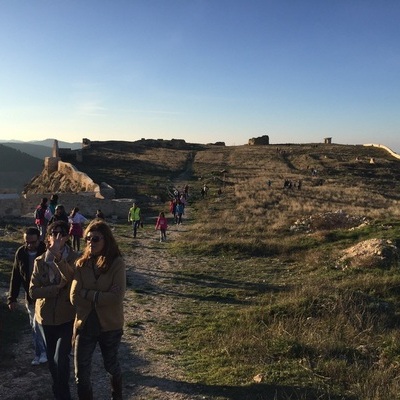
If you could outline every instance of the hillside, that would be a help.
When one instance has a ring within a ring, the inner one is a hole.
[[[135,142],[93,142],[90,148],[84,149],[82,163],[73,158],[64,160],[72,163],[80,170],[86,173],[97,183],[105,182],[114,187],[118,198],[146,198],[157,195],[164,201],[167,195],[166,187],[172,181],[184,174],[198,192],[203,182],[211,182],[214,187],[238,184],[244,180],[265,179],[259,183],[263,187],[269,179],[274,187],[283,187],[284,181],[302,181],[303,186],[315,187],[322,184],[326,188],[360,186],[366,190],[378,192],[388,197],[398,198],[398,183],[400,176],[399,162],[382,149],[359,146],[323,144],[252,146],[223,146],[190,144],[177,142],[144,140]],[[39,193],[42,187],[48,187],[51,181],[51,191],[68,191],[68,185],[56,187],[61,177],[39,177],[26,188],[27,191]]]
[[[98,182],[105,181],[116,188],[118,195],[148,199],[159,198],[160,202],[145,202],[144,223],[136,239],[132,239],[132,228],[125,219],[110,221],[127,263],[126,323],[121,358],[124,366],[126,399],[213,400],[356,400],[384,400],[397,398],[399,392],[400,290],[400,192],[399,188],[400,162],[380,148],[331,144],[316,144],[231,147],[187,144],[183,142],[140,141],[136,142],[95,142],[84,151],[82,163],[72,162]],[[45,399],[50,385],[43,385],[43,376],[49,379],[49,374],[27,374],[28,356],[23,350],[24,357],[10,358],[0,397],[12,400],[32,386],[38,398]],[[167,204],[167,184],[181,188],[189,183],[189,198],[182,225],[174,223]],[[42,173],[29,187],[33,190],[68,188],[60,176],[45,177]],[[168,241],[161,243],[154,227],[155,217],[163,210],[168,217]],[[7,232],[7,221],[3,221],[5,235],[3,252],[8,255],[11,235],[15,249],[21,237],[18,231]],[[95,379],[97,399],[109,398],[103,378]],[[9,256],[0,266],[4,282],[9,275],[12,260]],[[199,190],[205,183],[210,189],[203,198]],[[25,386],[13,384],[22,376],[26,376]]]
[[[0,188],[12,189],[16,191],[21,191],[24,186],[36,175],[40,173],[43,167],[43,160],[32,156],[4,145],[0,145]]]

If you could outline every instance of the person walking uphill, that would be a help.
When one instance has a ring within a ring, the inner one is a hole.
[[[52,223],[56,221],[66,221],[64,222],[68,223],[68,215],[65,210],[65,208],[62,204],[58,204],[55,209],[55,213],[54,214],[51,218],[49,222],[50,223]]]
[[[13,311],[17,309],[17,298],[22,284],[25,291],[25,305],[29,316],[30,324],[32,328],[32,332],[35,354],[32,365],[38,365],[47,362],[46,347],[42,333],[36,318],[35,317],[34,302],[29,294],[29,286],[33,269],[35,258],[44,253],[46,249],[44,242],[40,241],[40,231],[35,227],[28,227],[25,231],[23,236],[25,244],[17,249],[14,260],[10,282],[9,295],[7,302],[10,310]]]
[[[29,290],[30,295],[35,301],[35,317],[42,326],[47,346],[48,365],[52,378],[53,383],[52,387],[55,400],[71,400],[69,384],[70,370],[70,358],[73,323],[75,316],[75,310],[69,299],[70,287],[74,272],[74,265],[77,255],[68,245],[69,237],[68,233],[69,225],[63,221],[56,221],[48,227],[47,246],[46,252],[35,259],[34,267]]]
[[[160,242],[167,240],[166,233],[168,226],[167,219],[164,212],[160,212],[156,222],[155,229],[160,231]]]
[[[79,400],[92,400],[100,395],[94,396],[90,377],[92,357],[97,343],[99,344],[103,359],[105,368],[109,375],[111,384],[112,400],[122,400],[122,373],[118,358],[118,351],[123,332],[124,316],[123,303],[126,287],[126,267],[115,239],[108,224],[101,220],[93,220],[85,230],[85,238],[87,245],[82,256],[76,261],[76,269],[71,288],[70,297],[71,302],[76,308],[76,316],[74,328],[76,333],[74,351],[75,376]]]
[[[41,203],[37,206],[34,212],[35,223],[40,232],[40,240],[44,240],[46,236],[46,231],[48,222],[46,218],[45,217],[46,211],[48,207],[48,199],[44,197],[44,198],[41,199]]]
[[[133,205],[130,209],[128,213],[128,222],[132,222],[133,232],[133,237],[136,238],[137,234],[137,230],[140,225],[142,222],[141,210],[136,203],[133,203]]]
[[[69,234],[72,236],[73,240],[73,249],[78,252],[80,252],[80,243],[83,233],[83,224],[85,224],[88,220],[79,212],[79,208],[78,207],[74,207],[71,212],[68,218],[68,223],[69,221],[70,227]]]

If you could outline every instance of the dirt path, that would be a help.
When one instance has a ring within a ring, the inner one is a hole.
[[[160,324],[176,322],[180,318],[175,309],[179,291],[171,278],[171,272],[179,261],[170,257],[166,250],[166,243],[160,243],[150,222],[139,234],[137,239],[132,239],[132,251],[125,255],[127,267],[128,288],[125,300],[126,327],[120,351],[120,358],[124,374],[124,399],[147,400],[196,400],[213,399],[197,392],[196,385],[186,382],[176,360],[179,355],[179,349],[174,349],[160,328]],[[30,332],[28,328],[14,350],[16,359],[12,367],[2,373],[0,388],[0,399],[5,400],[18,400],[26,398],[30,400],[44,400],[51,399],[51,382],[46,364],[39,366],[30,366],[33,357]],[[97,348],[96,350],[92,373],[95,400],[111,399],[108,380]],[[179,240],[179,236],[190,228],[185,225],[171,227],[167,241]],[[71,388],[74,400],[76,397],[76,388],[71,376]]]

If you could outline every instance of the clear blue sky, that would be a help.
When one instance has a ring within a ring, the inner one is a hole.
[[[268,134],[272,143],[298,143],[321,142],[326,137],[332,137],[333,142],[347,144],[382,143],[400,153],[400,0],[336,0],[59,0],[1,0],[0,5],[0,139],[35,140],[54,138],[69,142],[80,141],[85,137],[95,140],[137,140],[141,138],[178,138],[197,143],[223,141],[228,145],[246,144],[249,138]]]

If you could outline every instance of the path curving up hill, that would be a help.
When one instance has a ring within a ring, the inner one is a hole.
[[[128,288],[125,299],[125,313],[126,325],[120,351],[120,358],[124,374],[124,400],[149,400],[153,399],[168,400],[189,400],[212,399],[196,392],[196,385],[185,381],[183,371],[179,369],[177,361],[181,350],[173,347],[160,327],[161,324],[176,323],[179,319],[179,314],[175,311],[179,296],[179,289],[172,278],[173,271],[181,260],[169,256],[166,249],[167,243],[160,243],[152,221],[148,221],[144,228],[139,231],[138,238],[131,240],[131,251],[124,253],[127,267]],[[31,366],[33,355],[30,330],[26,329],[20,342],[14,346],[15,361],[11,368],[3,372],[0,387],[0,399],[5,400],[18,400],[26,398],[30,400],[53,400],[51,393],[51,380],[47,365]],[[102,364],[101,356],[97,347],[95,354],[92,375],[95,400],[110,400],[110,390],[107,376]],[[180,235],[187,234],[190,229],[189,225],[184,224],[179,226],[172,225],[168,233],[168,241],[179,240]],[[76,388],[73,378],[73,364],[71,356],[71,387],[74,400],[77,399]]]

